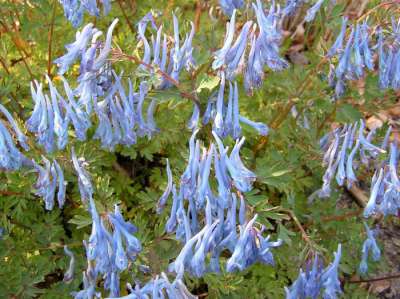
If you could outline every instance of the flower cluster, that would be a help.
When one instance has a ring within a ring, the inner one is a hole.
[[[184,42],[180,43],[179,25],[177,17],[173,14],[174,35],[169,49],[168,50],[169,44],[167,35],[164,34],[162,41],[162,25],[158,29],[154,23],[152,15],[148,13],[138,24],[138,36],[144,47],[144,51],[140,67],[145,70],[162,74],[159,82],[155,88],[164,89],[171,87],[174,82],[179,82],[179,76],[184,66],[188,71],[193,68],[195,63],[192,55],[193,49],[192,42],[194,35],[194,26],[191,22],[191,32],[185,36]],[[145,35],[148,22],[152,22],[153,26],[156,30],[156,37],[151,36],[151,45],[148,41]]]
[[[157,298],[180,299],[195,299],[198,297],[193,295],[188,291],[186,287],[180,279],[176,279],[171,283],[165,273],[161,273],[161,277],[158,275],[153,279],[148,282],[142,287],[137,283],[134,288],[129,284],[127,284],[127,287],[130,292],[130,294],[126,296],[120,297],[118,299],[132,299],[151,298],[155,299]],[[118,298],[109,298],[112,299],[116,299]]]
[[[219,0],[219,3],[223,12],[226,16],[231,16],[234,10],[237,9],[241,9],[244,5],[244,0]]]
[[[205,125],[211,122],[213,125],[213,130],[220,138],[224,138],[230,136],[234,139],[239,139],[242,135],[242,131],[240,123],[243,123],[255,129],[260,135],[265,136],[269,133],[269,128],[266,124],[252,121],[245,117],[239,114],[239,94],[237,82],[229,82],[229,93],[227,103],[224,99],[226,81],[225,80],[225,72],[220,72],[220,84],[218,92],[213,94],[209,97],[206,109],[202,117],[202,124]],[[188,128],[194,130],[199,126],[200,112],[198,106],[194,104],[193,114],[188,124]]]
[[[400,181],[397,172],[398,151],[398,147],[396,143],[390,143],[390,151],[389,158],[376,170],[371,183],[371,192],[369,200],[364,211],[364,216],[368,217],[376,213],[381,213],[384,215],[397,215],[400,210]]]
[[[339,186],[343,186],[346,181],[349,188],[357,179],[354,171],[361,163],[368,165],[370,160],[375,158],[379,153],[385,153],[391,129],[389,129],[380,147],[371,143],[373,138],[377,130],[371,130],[365,135],[365,123],[361,120],[353,124],[345,124],[343,127],[337,128],[323,137],[320,142],[322,150],[324,151],[323,163],[327,168],[323,178],[323,185],[321,189],[317,191],[319,197],[329,197],[331,190],[330,184],[334,176]],[[354,161],[358,153],[359,161]]]
[[[113,213],[110,212],[99,215],[97,211],[93,197],[93,188],[89,174],[85,169],[82,161],[78,159],[72,148],[72,161],[78,176],[78,182],[81,195],[83,201],[88,204],[88,209],[92,218],[92,230],[88,241],[84,241],[88,265],[86,271],[83,272],[83,289],[77,292],[72,293],[75,299],[101,298],[101,293],[96,291],[96,283],[100,274],[104,281],[104,289],[109,291],[109,297],[116,298],[120,296],[120,273],[130,267],[130,263],[134,262],[138,254],[142,249],[141,243],[133,234],[137,232],[136,226],[124,220],[118,205],[115,205],[115,209]],[[137,283],[134,289],[128,283],[128,288],[132,294],[120,298],[141,298],[153,295],[152,298],[157,298],[166,292],[169,298],[196,298],[189,293],[181,279],[175,279],[171,284],[166,276],[163,272],[161,276],[151,280],[142,287]],[[71,258],[68,270],[64,276],[64,282],[70,282],[73,278],[75,260],[72,252],[65,247],[65,253]]]
[[[191,138],[189,144],[189,162],[180,180],[179,193],[173,182],[172,173],[167,162],[168,183],[166,190],[160,199],[157,208],[158,212],[162,211],[171,192],[173,201],[169,218],[166,224],[166,231],[170,233],[175,231],[177,239],[185,243],[180,253],[174,262],[170,265],[169,270],[177,273],[179,279],[186,271],[197,277],[201,277],[207,272],[220,272],[219,258],[222,251],[228,249],[232,254],[227,263],[227,271],[243,270],[258,261],[264,263],[273,264],[273,257],[270,249],[280,245],[281,241],[269,242],[269,238],[262,237],[263,230],[258,230],[254,225],[257,215],[250,221],[246,223],[246,211],[242,192],[249,192],[256,178],[255,174],[246,168],[238,155],[245,138],[237,141],[230,155],[227,154],[228,148],[224,146],[217,134],[213,132],[217,143],[218,151],[212,143],[208,149],[200,150],[200,142],[195,140],[195,132]],[[210,188],[214,183],[210,182],[212,165],[213,163],[217,186],[217,194]],[[232,188],[234,186],[240,198],[240,206],[237,212],[237,195]],[[239,218],[240,234],[237,233],[237,213]],[[210,264],[206,265],[206,258],[210,254]],[[200,229],[200,224],[204,220],[204,228]],[[204,219],[198,219],[204,213]]]
[[[46,158],[42,156],[44,167],[41,166],[34,161],[34,168],[38,173],[38,177],[37,181],[35,185],[36,190],[35,195],[42,197],[45,203],[45,208],[48,210],[52,210],[54,207],[54,201],[56,194],[57,189],[57,200],[59,208],[62,208],[65,202],[65,198],[67,182],[64,180],[64,176],[63,171],[60,166],[54,158],[52,163]]]
[[[227,30],[224,42],[223,47],[214,53],[214,60],[212,66],[214,70],[221,69],[226,71],[227,80],[232,80],[240,73],[244,73],[244,85],[247,92],[251,93],[253,89],[261,86],[264,76],[264,66],[268,66],[272,71],[279,71],[288,67],[288,63],[279,55],[279,48],[282,38],[282,31],[280,27],[280,19],[282,16],[280,9],[273,3],[267,15],[264,12],[261,1],[257,0],[256,4],[252,3],[257,19],[257,24],[253,25],[252,21],[246,22],[235,42],[234,41],[236,9],[233,11],[231,19],[227,26]],[[248,58],[246,60],[246,50],[249,46]],[[259,29],[257,34],[257,28]]]
[[[85,91],[86,95],[80,94],[78,90],[73,91],[64,77],[60,76],[64,86],[65,96],[57,90],[49,78],[47,77],[50,91],[50,97],[43,93],[41,84],[35,82],[32,86],[32,94],[35,104],[33,112],[27,123],[28,130],[36,134],[39,144],[43,145],[47,152],[52,152],[55,148],[64,149],[68,141],[68,129],[71,122],[78,140],[83,141],[87,139],[87,130],[93,125],[91,120],[93,113],[99,121],[93,139],[99,139],[103,148],[113,150],[117,144],[131,145],[136,143],[137,135],[141,137],[146,135],[150,138],[158,129],[154,120],[154,112],[157,104],[153,98],[148,105],[146,117],[142,116],[149,85],[144,81],[140,83],[139,92],[135,92],[132,82],[128,79],[129,91],[124,88],[121,77],[111,71],[108,80],[107,91],[97,92]],[[84,71],[84,77],[92,71]],[[80,86],[87,84],[86,78]]]
[[[391,88],[395,90],[400,90],[400,49],[399,45],[400,35],[400,20],[396,23],[392,18],[392,31],[389,36],[385,39],[382,29],[379,29],[378,38],[378,46],[377,44],[379,59],[379,85],[381,89]]]
[[[368,25],[365,20],[363,24],[351,25],[351,32],[344,47],[344,41],[347,24],[347,18],[344,16],[342,23],[341,31],[336,40],[328,52],[327,56],[330,58],[338,54],[338,62],[336,70],[332,63],[331,66],[329,76],[329,83],[335,90],[335,94],[336,98],[340,98],[344,94],[346,85],[345,81],[352,80],[358,80],[363,78],[365,72],[364,69],[366,68],[373,72],[374,66],[372,51],[369,44],[370,43],[369,38],[370,34]]]
[[[0,121],[0,168],[7,170],[16,170],[24,166],[32,166],[32,162],[18,149],[6,124]],[[13,133],[18,141],[19,145],[25,150],[29,150],[29,147],[27,143],[27,137],[23,134],[18,125],[12,116],[9,112],[4,106],[0,104],[0,110],[7,120],[13,131]]]
[[[323,298],[330,299],[334,299],[342,292],[338,275],[338,270],[341,257],[341,244],[339,244],[337,252],[334,255],[335,257],[333,262],[324,269],[322,263],[319,261],[317,253],[311,266],[313,267],[308,266],[306,271],[304,273],[301,269],[298,277],[291,287],[285,289],[287,299],[295,299],[318,298],[323,288]]]
[[[74,27],[78,27],[82,22],[84,13],[87,12],[89,15],[99,17],[100,15],[100,10],[98,7],[98,1],[94,0],[59,0],[64,10],[64,14],[67,19],[71,22]],[[110,0],[101,0],[103,7],[103,14],[106,15],[110,12],[111,6]]]
[[[68,142],[68,128],[71,121],[75,131],[76,137],[82,141],[86,140],[86,133],[91,124],[88,114],[76,103],[73,93],[66,80],[63,78],[66,97],[62,97],[60,93],[55,88],[48,77],[48,82],[50,90],[50,97],[44,93],[42,84],[37,82],[31,83],[31,92],[35,105],[31,117],[27,120],[26,124],[29,131],[36,134],[38,144],[42,145],[48,153],[53,152],[56,147],[61,150],[64,149]]]
[[[118,206],[116,204],[114,213],[109,213],[105,216],[100,216],[97,211],[92,197],[89,201],[89,210],[92,217],[92,231],[88,241],[84,241],[88,263],[88,267],[84,275],[84,289],[73,294],[75,299],[86,298],[92,298],[95,293],[96,282],[98,275],[102,275],[104,282],[104,289],[110,292],[110,297],[118,297],[120,289],[119,280],[120,273],[128,268],[130,262],[135,261],[137,254],[141,251],[142,247],[140,242],[133,234],[137,232],[137,228],[129,222],[124,220]]]
[[[364,223],[367,234],[367,238],[364,242],[362,248],[362,259],[359,268],[360,273],[365,274],[368,270],[368,266],[367,262],[368,260],[369,252],[372,251],[372,257],[374,261],[378,261],[380,259],[381,253],[380,249],[377,245],[375,238],[376,230],[371,230],[366,223]]]
[[[75,42],[66,46],[67,53],[53,61],[59,66],[59,75],[63,75],[76,60],[80,59],[80,74],[77,80],[79,84],[74,92],[79,98],[77,102],[80,107],[84,107],[89,115],[92,111],[93,102],[99,97],[104,96],[110,87],[111,79],[110,81],[111,73],[108,69],[107,60],[111,51],[112,33],[119,19],[115,19],[109,27],[104,44],[97,40],[103,34],[90,23],[83,28],[81,32],[77,32]],[[90,45],[88,40],[91,40]]]

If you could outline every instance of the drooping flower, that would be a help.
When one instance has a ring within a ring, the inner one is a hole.
[[[97,211],[93,198],[89,198],[88,205],[88,209],[92,218],[92,229],[91,234],[88,240],[84,242],[88,263],[88,267],[84,273],[84,289],[78,292],[72,294],[77,298],[91,298],[96,295],[96,282],[99,275],[103,276],[104,282],[104,289],[109,291],[109,297],[118,297],[120,293],[120,273],[128,268],[130,262],[135,261],[138,254],[142,249],[141,243],[133,234],[137,232],[137,228],[129,222],[125,221],[119,209],[118,205],[115,205],[115,212],[110,212],[105,215],[100,216]],[[91,297],[86,297],[89,293]]]
[[[308,9],[304,20],[306,21],[304,22],[310,22],[314,20],[316,13],[320,10],[322,3],[323,5],[324,0],[318,0],[312,7]]]
[[[400,210],[400,203],[399,199],[400,191],[400,181],[397,172],[398,147],[396,143],[391,143],[389,157],[376,171],[371,182],[371,192],[369,200],[364,210],[364,217],[369,217],[377,213],[381,213],[385,216],[390,215],[398,215],[398,211]]]
[[[365,68],[372,70],[374,69],[372,53],[369,43],[369,28],[366,21],[361,25],[359,24],[351,26],[351,32],[346,43],[346,45],[343,49],[343,43],[346,30],[347,18],[343,18],[341,30],[336,40],[328,52],[326,57],[331,58],[337,55],[338,57],[338,63],[335,69],[332,63],[329,78],[329,83],[335,90],[335,98],[337,99],[343,96],[345,91],[346,81],[358,80],[364,77],[365,73]]]
[[[156,29],[156,38],[151,35],[151,45],[146,37],[145,32],[150,19],[145,17],[144,19],[137,24],[138,28],[138,35],[144,49],[143,54],[139,68],[152,74],[160,77],[158,81],[154,86],[158,89],[164,89],[172,87],[175,83],[179,81],[180,74],[184,68],[187,70],[193,69],[195,63],[192,55],[193,49],[192,42],[194,35],[194,26],[191,22],[191,30],[189,34],[186,34],[185,38],[181,44],[180,38],[179,25],[177,16],[173,15],[173,25],[174,27],[173,42],[170,48],[168,46],[167,37],[165,34],[161,41],[162,31],[162,25],[158,29],[155,25],[152,27]]]
[[[177,239],[185,244],[176,260],[171,264],[169,269],[177,274],[180,279],[185,271],[197,277],[201,277],[208,272],[220,272],[219,260],[222,252],[226,249],[232,253],[245,251],[234,258],[229,262],[233,264],[242,263],[238,269],[242,270],[257,262],[273,264],[273,256],[270,249],[280,245],[280,241],[276,242],[270,242],[269,237],[265,238],[254,226],[255,218],[247,224],[245,203],[242,192],[250,191],[256,178],[255,174],[246,168],[240,158],[239,151],[244,142],[244,138],[237,141],[229,156],[228,151],[214,130],[213,134],[217,145],[211,144],[208,149],[203,148],[202,155],[199,140],[195,141],[196,131],[191,137],[189,143],[189,159],[187,167],[181,177],[180,186],[176,187],[170,179],[166,191],[160,199],[164,204],[168,194],[172,193],[172,204],[169,217],[166,224],[166,232],[170,233],[175,232]],[[240,243],[238,238],[244,234],[245,227],[247,227],[246,234]],[[236,189],[240,197],[240,207],[237,203]],[[237,218],[241,228],[239,234],[237,230]],[[235,270],[237,266],[228,266],[229,271]],[[210,260],[205,259],[210,255]],[[205,225],[201,230],[201,224]]]
[[[376,230],[371,230],[365,222],[364,224],[367,234],[367,238],[364,242],[362,248],[362,259],[360,263],[359,268],[360,273],[365,274],[367,273],[368,269],[368,260],[369,252],[372,251],[372,257],[374,261],[378,261],[380,259],[381,253],[381,252],[378,246],[375,238]]]
[[[214,60],[211,67],[215,70],[220,70],[226,72],[226,78],[231,81],[235,79],[236,75],[244,73],[244,86],[248,94],[251,94],[255,88],[260,88],[264,75],[264,67],[267,66],[273,71],[280,71],[288,67],[288,63],[279,55],[279,49],[283,36],[280,23],[282,15],[280,10],[273,1],[267,15],[264,11],[261,1],[257,0],[256,4],[252,4],[258,21],[254,24],[250,21],[246,22],[242,28],[240,33],[234,43],[236,10],[233,11],[231,18],[226,27],[226,34],[222,48],[214,52]],[[251,48],[246,58],[246,49]]]
[[[29,151],[29,147],[27,143],[27,137],[23,134],[18,125],[10,113],[4,106],[0,104],[0,110],[4,115],[6,117],[12,128],[19,143],[25,151]]]
[[[323,179],[323,187],[317,192],[319,197],[329,197],[331,190],[330,183],[335,176],[338,185],[343,187],[346,181],[348,187],[351,187],[353,183],[357,181],[357,177],[354,171],[361,163],[368,165],[369,161],[374,160],[378,154],[382,154],[386,152],[384,149],[372,143],[372,139],[375,131],[371,130],[365,137],[365,125],[363,120],[353,124],[345,124],[342,128],[338,128],[331,132],[321,139],[322,149],[325,151],[323,159],[323,165],[327,167]],[[374,206],[371,202],[367,209]]]
[[[229,92],[227,101],[224,99],[225,91],[225,76],[224,72],[221,72],[221,80],[217,96],[211,95],[208,100],[207,108],[203,115],[203,125],[204,125],[212,121],[213,125],[213,130],[220,138],[224,138],[230,136],[234,139],[239,139],[242,135],[241,122],[255,129],[260,135],[265,136],[268,134],[269,130],[268,126],[260,122],[255,122],[241,115],[239,111],[239,95],[238,86],[236,80],[233,85],[230,81],[229,84]],[[192,125],[191,128],[196,128],[198,125]]]
[[[230,17],[236,9],[241,9],[244,5],[244,0],[220,0],[219,3],[225,15]]]
[[[0,123],[0,168],[7,170],[16,170],[24,166],[28,166],[32,167],[32,162],[22,154],[16,146],[12,137],[10,133],[1,120]]]
[[[63,7],[65,17],[69,20],[74,27],[78,27],[82,22],[84,13],[87,12],[89,15],[99,17],[100,15],[100,10],[98,5],[98,1],[94,0],[59,0],[59,1]],[[111,5],[110,0],[101,0],[99,3],[101,3],[103,7],[103,12],[106,16],[111,9]]]
[[[198,297],[193,295],[189,292],[181,279],[176,279],[171,283],[165,273],[161,273],[161,276],[156,274],[156,277],[152,279],[142,286],[137,282],[134,289],[128,282],[127,288],[131,293],[127,295],[122,297],[113,297],[108,299],[130,299],[151,298],[184,299],[195,299]]]
[[[78,160],[77,156],[76,156],[74,148],[72,148],[71,151],[71,156],[73,164],[78,176],[78,184],[81,197],[84,202],[93,198],[93,188],[90,176],[83,166],[83,161]]]
[[[64,277],[63,280],[64,282],[69,283],[73,280],[74,276],[75,263],[75,259],[74,254],[70,251],[66,245],[64,245],[64,251],[66,255],[70,258],[69,266],[67,272],[64,273]]]
[[[295,299],[318,298],[321,296],[327,299],[334,299],[342,292],[339,279],[338,278],[338,269],[341,257],[341,244],[339,244],[337,252],[334,253],[334,261],[324,269],[322,263],[318,257],[318,254],[315,255],[311,268],[309,263],[304,271],[300,269],[299,275],[290,288],[285,287],[286,297],[288,299]]]
[[[43,167],[36,163],[34,163],[34,167],[38,174],[38,178],[35,187],[36,191],[35,192],[36,195],[41,197],[44,201],[46,210],[52,210],[54,207],[55,199],[56,195],[56,191],[58,191],[57,196],[57,200],[59,208],[62,208],[65,202],[65,195],[67,182],[64,179],[63,171],[55,159],[52,163],[46,158],[42,157],[44,165]]]

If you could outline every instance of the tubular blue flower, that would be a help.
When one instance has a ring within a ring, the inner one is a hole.
[[[242,0],[220,0],[219,3],[225,15],[230,17],[233,13],[235,9],[241,9],[244,5],[244,1]]]
[[[272,256],[269,251],[271,247],[280,246],[281,242],[279,239],[277,242],[268,242],[261,238],[261,248],[256,245],[257,240],[261,235],[257,233],[253,225],[258,215],[255,215],[243,228],[240,233],[240,235],[236,244],[232,255],[227,262],[226,268],[228,272],[232,272],[237,269],[241,271],[258,261],[266,263],[273,263]],[[267,257],[265,256],[267,253]]]
[[[216,106],[216,114],[214,120],[213,130],[220,136],[222,136],[224,131],[223,111],[224,101],[225,78],[225,73],[221,71],[220,76],[221,76],[220,87],[218,93],[217,101]]]
[[[166,165],[168,181],[167,186],[162,196],[161,196],[157,205],[157,213],[160,214],[164,208],[167,200],[172,190],[173,185],[173,181],[172,174],[170,167],[169,161],[167,158],[167,167]]]
[[[241,127],[239,122],[240,118],[239,109],[239,99],[237,82],[235,81],[234,85],[233,102],[233,120],[232,137],[235,139],[237,139],[241,137]]]
[[[300,272],[298,276],[298,277],[291,286],[292,287],[285,287],[286,299],[299,299],[305,298],[305,290],[304,292],[306,280],[305,273],[304,274],[300,268]]]
[[[9,132],[2,122],[0,120],[0,168],[7,170],[15,170],[19,169],[22,165],[32,166],[28,159],[19,151],[15,145]]]
[[[260,53],[260,44],[256,41],[256,37],[253,33],[251,37],[251,45],[248,59],[246,68],[244,74],[244,85],[245,89],[248,94],[252,94],[253,89],[261,87],[264,77],[263,64],[261,60]]]
[[[285,6],[283,10],[283,15],[288,16],[292,16],[298,9],[298,8],[302,6],[304,2],[303,0],[287,0]]]
[[[360,124],[358,140],[360,141],[361,146],[362,146],[367,150],[373,152],[381,153],[385,153],[386,151],[374,145],[369,141],[366,139],[363,132],[365,127],[365,124],[363,120],[360,120]]]
[[[194,130],[198,128],[200,116],[200,110],[197,104],[193,104],[193,112],[191,117],[187,125],[188,129],[193,131]]]
[[[37,181],[35,185],[36,190],[35,194],[43,198],[45,205],[46,210],[52,210],[54,206],[54,199],[56,190],[57,182],[57,173],[55,168],[47,158],[43,157],[42,158],[45,165],[44,168],[39,165],[35,163],[35,168],[38,173],[38,177]]]
[[[110,150],[112,150],[114,146],[113,139],[113,131],[111,123],[109,118],[106,112],[105,111],[105,102],[100,104],[99,103],[95,103],[94,108],[94,110],[98,118],[98,126],[93,137],[93,139],[100,139],[101,141],[101,146],[102,148],[106,148]]]
[[[247,192],[251,190],[253,182],[256,180],[256,175],[245,167],[239,156],[239,151],[245,140],[244,136],[240,141],[238,139],[228,159],[226,159],[226,165],[233,180],[234,185],[239,191],[243,192]]]
[[[186,267],[188,267],[190,262],[193,257],[193,247],[196,242],[211,228],[207,226],[206,225],[203,229],[187,241],[186,243],[177,257],[173,263],[169,265],[169,271],[174,271],[177,275],[177,279],[182,279],[184,272]]]
[[[67,182],[64,179],[64,175],[62,170],[60,166],[56,160],[54,158],[53,163],[54,167],[55,167],[58,183],[58,188],[57,199],[59,207],[59,208],[63,207],[63,206],[65,202],[65,198]]]
[[[7,119],[11,126],[14,131],[16,137],[20,145],[22,146],[25,151],[29,151],[29,147],[27,143],[27,137],[23,134],[18,125],[12,116],[9,112],[4,106],[0,104],[0,110],[4,115]]]
[[[78,184],[81,197],[84,202],[93,198],[93,188],[90,177],[89,173],[85,170],[83,166],[83,162],[78,161],[74,148],[72,148],[71,151],[71,156],[74,167],[78,175]]]
[[[84,6],[82,4],[79,0],[60,0],[61,5],[62,4],[64,12],[64,16],[66,17],[68,21],[70,21],[73,27],[78,27],[82,22],[84,10]]]
[[[369,70],[373,71],[374,69],[374,63],[371,50],[369,47],[369,35],[370,35],[368,26],[367,21],[364,21],[361,28],[360,35],[361,33],[360,39],[361,39],[360,43],[362,56],[363,56],[364,64]]]
[[[290,288],[285,287],[286,295],[286,299],[295,299],[318,298],[321,294],[323,288],[324,290],[322,298],[337,298],[336,293],[341,293],[340,283],[337,276],[338,266],[341,254],[341,245],[339,244],[338,250],[335,254],[335,261],[324,269],[323,270],[323,265],[320,261],[317,253],[315,256],[311,268],[310,266],[311,262],[307,262],[305,271],[300,269],[298,278],[294,282]]]
[[[348,148],[349,137],[351,133],[351,127],[345,127],[344,132],[345,130],[345,135],[343,143],[340,151],[338,155],[338,170],[336,176],[336,180],[339,186],[343,186],[346,175],[345,166],[346,154],[347,146]]]
[[[250,126],[256,130],[261,136],[267,136],[269,131],[269,127],[265,124],[260,122],[255,122],[250,120],[243,116],[239,115],[239,120],[244,123]]]
[[[369,251],[372,251],[372,256],[374,261],[378,261],[380,259],[381,253],[380,249],[377,245],[375,238],[376,231],[374,230],[370,230],[367,224],[365,222],[364,224],[367,234],[367,238],[364,242],[362,248],[362,259],[360,263],[359,269],[360,273],[365,274],[366,274],[368,270],[368,266],[367,262],[369,254]]]
[[[96,207],[92,198],[89,198],[89,211],[92,217],[92,231],[88,241],[84,241],[88,263],[88,267],[84,276],[84,290],[77,293],[85,296],[89,290],[92,294],[91,297],[95,291],[97,277],[100,273],[104,279],[104,289],[109,290],[110,296],[115,297],[119,296],[120,284],[120,272],[127,269],[129,262],[135,261],[137,255],[141,248],[140,242],[133,234],[138,230],[135,226],[124,220],[118,206],[116,204],[114,213],[108,213],[104,216],[100,217],[97,212]],[[104,224],[105,219],[109,222],[108,230]],[[90,278],[90,284],[87,283],[88,278]]]
[[[327,54],[327,57],[330,58],[337,54],[338,52],[342,50],[343,46],[344,37],[345,37],[346,30],[348,19],[347,17],[343,17],[342,19],[342,23],[340,32],[331,48],[329,50]]]
[[[225,117],[224,122],[224,132],[223,136],[225,137],[231,135],[233,130],[233,87],[231,82],[229,82],[229,90],[228,103],[226,109]]]
[[[322,3],[323,5],[324,0],[318,0],[312,7],[307,10],[305,18],[305,22],[310,22],[314,20],[316,13],[320,10]]]
[[[282,38],[282,33],[277,15],[280,15],[275,13],[275,5],[273,2],[271,7],[267,16],[265,14],[260,0],[257,0],[257,6],[253,2],[253,7],[256,13],[257,21],[260,31],[256,41],[256,43],[259,43],[260,51],[260,56],[262,60],[262,63],[267,65],[271,70],[276,71],[280,71],[288,67],[289,65],[287,61],[280,57],[279,52],[279,48]]]
[[[226,56],[228,53],[231,47],[232,41],[233,43],[235,28],[235,22],[236,10],[234,10],[231,17],[230,21],[227,23],[226,28],[226,34],[224,42],[223,47],[214,53],[214,60],[212,64],[212,68],[215,70],[218,69],[224,65],[226,60]]]
[[[73,43],[66,45],[67,53],[64,55],[54,60],[54,63],[59,67],[58,74],[62,75],[67,72],[69,68],[84,52],[86,48],[90,38],[97,32],[97,28],[93,28],[93,24],[89,22],[82,30],[76,33],[76,39]]]
[[[146,124],[143,117],[143,106],[146,95],[147,97],[148,89],[148,85],[146,81],[144,81],[140,83],[139,88],[139,99],[138,101],[136,114],[138,118],[137,120],[138,124],[138,135],[143,137],[146,133]]]
[[[347,187],[350,188],[351,188],[352,184],[357,181],[357,178],[354,172],[353,167],[353,163],[354,157],[357,152],[359,149],[360,143],[358,139],[355,146],[352,150],[350,154],[347,159],[346,164],[346,169]]]
[[[101,293],[95,291],[96,285],[96,281],[84,272],[83,273],[83,287],[84,289],[78,292],[72,292],[71,294],[74,298],[75,299],[80,299],[97,298],[101,298]]]
[[[244,24],[240,33],[235,42],[226,54],[225,59],[224,65],[226,65],[226,76],[228,80],[233,80],[237,74],[241,73],[245,66],[245,56],[244,58],[246,48],[248,43],[248,37],[250,28],[253,24],[250,20]]]
[[[334,260],[324,271],[321,277],[321,278],[323,282],[322,284],[324,288],[323,298],[328,299],[332,299],[337,298],[336,294],[340,294],[342,292],[339,279],[338,278],[338,270],[341,257],[341,244],[339,244],[338,247],[337,252],[333,254],[335,256]]]
[[[91,126],[91,122],[88,113],[81,109],[80,105],[76,102],[74,98],[74,94],[67,81],[64,77],[60,77],[63,82],[67,101],[61,99],[62,103],[66,110],[66,115],[71,121],[74,128],[77,139],[81,141],[86,141],[86,136],[87,131]]]
[[[69,266],[67,272],[64,273],[64,277],[63,280],[65,283],[69,283],[73,280],[74,276],[75,263],[75,259],[74,254],[70,251],[66,245],[64,245],[64,251],[66,255],[70,258]]]
[[[200,183],[199,185],[197,201],[196,203],[201,207],[203,206],[205,201],[205,197],[208,195],[209,179],[210,172],[211,168],[213,154],[215,149],[214,148],[214,144],[211,144],[211,145],[207,153],[203,168],[201,171]]]
[[[58,98],[61,98],[60,94],[57,91],[52,83],[50,77],[46,76],[49,85],[51,101],[52,105],[52,109],[54,116],[54,132],[57,137],[57,145],[58,149],[64,149],[68,141],[68,133],[69,119],[66,112],[64,116],[62,115]]]
[[[98,2],[95,0],[60,0],[59,2],[62,4],[64,12],[65,17],[70,21],[73,27],[77,27],[81,24],[83,19],[83,15],[85,11],[93,16],[100,17],[100,11],[98,7]],[[103,11],[104,15],[107,15],[111,9],[110,0],[101,0],[100,2],[103,6]]]
[[[148,138],[151,138],[153,135],[154,134],[159,132],[160,130],[157,126],[154,119],[154,115],[157,103],[158,102],[154,99],[152,99],[148,107],[147,114],[147,129],[148,133],[147,134]]]

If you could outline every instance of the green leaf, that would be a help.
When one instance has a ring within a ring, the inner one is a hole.
[[[216,76],[210,76],[206,74],[201,77],[200,83],[196,90],[199,93],[204,89],[212,90],[213,89],[219,84],[220,80],[220,78]]]
[[[362,115],[356,108],[349,104],[342,104],[338,109],[336,113],[336,121],[343,123],[352,122],[353,122],[357,121],[363,117]]]

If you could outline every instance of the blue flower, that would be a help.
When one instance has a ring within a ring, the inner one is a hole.
[[[318,298],[323,288],[323,298],[337,298],[336,294],[341,292],[340,282],[338,278],[338,268],[341,256],[341,245],[339,244],[338,250],[335,254],[335,261],[329,265],[324,270],[322,265],[316,253],[310,270],[310,263],[308,263],[304,272],[300,269],[299,275],[290,288],[285,287],[286,297],[288,299],[295,299]]]
[[[366,274],[368,270],[368,266],[367,262],[370,250],[371,252],[372,250],[372,256],[374,261],[378,261],[380,259],[381,253],[381,252],[377,244],[374,236],[376,232],[375,230],[370,230],[367,224],[365,222],[364,224],[367,234],[367,238],[364,242],[362,248],[362,259],[360,263],[359,269],[360,273],[365,274]]]
[[[327,54],[328,59],[329,58],[332,57],[338,53],[340,51],[342,51],[343,47],[343,43],[346,31],[346,30],[348,19],[347,17],[343,17],[342,19],[342,23],[340,32],[331,48],[329,50]]]
[[[230,16],[232,15],[235,9],[241,9],[244,5],[244,1],[242,0],[220,0],[219,3],[225,15]]]
[[[11,126],[14,131],[14,132],[19,143],[23,148],[26,151],[30,150],[29,149],[29,147],[27,143],[27,137],[23,134],[18,125],[12,116],[9,112],[4,106],[0,104],[0,110],[4,115],[7,119]]]
[[[91,179],[89,173],[85,170],[83,166],[83,162],[78,160],[77,156],[76,156],[74,148],[72,148],[71,151],[71,156],[73,164],[74,167],[78,175],[78,184],[81,197],[84,202],[93,198],[93,187],[91,181]]]
[[[337,298],[337,294],[339,294],[342,292],[340,282],[338,276],[338,270],[341,257],[341,243],[340,245],[339,243],[337,252],[333,254],[335,257],[333,262],[326,268],[322,274],[321,278],[323,282],[322,284],[324,288],[323,298],[326,299],[332,299]]]
[[[64,251],[67,256],[70,257],[69,267],[68,268],[67,272],[65,272],[63,280],[64,282],[69,283],[73,280],[74,276],[75,260],[74,254],[70,251],[66,245],[64,245]]]
[[[318,0],[312,7],[308,9],[304,20],[306,21],[304,22],[310,22],[314,20],[316,14],[320,9],[321,5],[323,4],[324,0]]]
[[[98,17],[100,16],[100,12],[96,0],[59,0],[63,7],[65,17],[69,20],[74,27],[78,27],[82,23],[83,15],[86,10],[90,15]],[[104,16],[108,14],[111,8],[110,0],[100,0],[103,6],[103,10]]]
[[[157,207],[157,213],[161,213],[171,192],[172,191],[173,183],[172,173],[170,167],[169,161],[167,158],[167,165],[166,170],[167,168],[167,173],[168,181],[167,186],[163,194],[160,198]]]
[[[60,76],[61,75],[68,71],[69,67],[82,55],[87,47],[90,38],[97,32],[97,28],[93,28],[93,24],[89,23],[81,31],[77,31],[76,40],[72,43],[65,46],[67,50],[66,54],[54,60],[54,62],[59,68],[58,72]]]
[[[7,170],[15,170],[19,169],[22,165],[30,166],[32,165],[26,157],[19,151],[15,145],[13,140],[9,132],[1,120],[0,122],[0,168]]]

